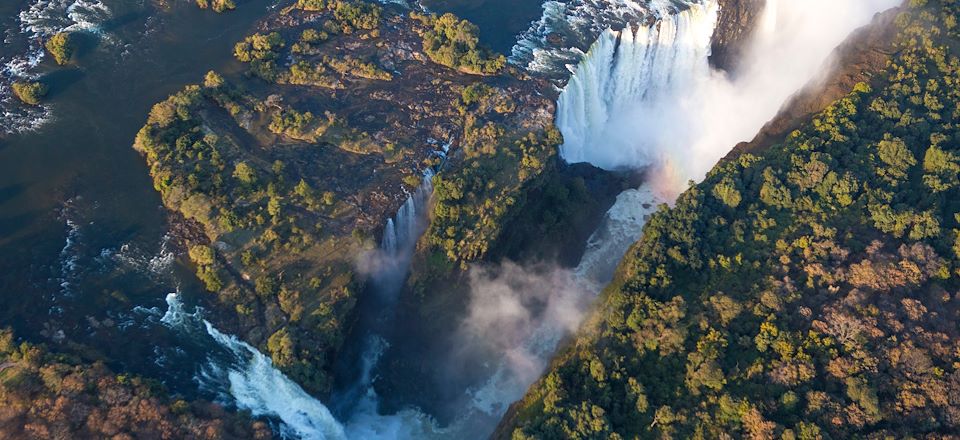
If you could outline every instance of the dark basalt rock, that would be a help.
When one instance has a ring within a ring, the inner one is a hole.
[[[710,59],[711,65],[715,68],[726,71],[731,74],[735,74],[739,64],[742,60],[742,55],[753,33],[756,29],[767,0],[720,0],[720,18],[712,40],[712,53]]]

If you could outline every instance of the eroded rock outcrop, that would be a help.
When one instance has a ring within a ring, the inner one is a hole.
[[[720,18],[712,40],[712,54],[710,58],[711,66],[735,74],[742,57],[743,53],[759,23],[766,0],[722,0],[719,2],[721,7]]]

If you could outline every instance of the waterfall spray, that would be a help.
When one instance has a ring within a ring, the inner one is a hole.
[[[673,116],[660,111],[661,105],[709,74],[708,60],[713,30],[717,21],[718,6],[714,0],[695,5],[678,14],[666,17],[654,25],[629,26],[621,31],[606,30],[590,50],[559,98],[556,123],[565,136],[561,154],[569,163],[588,162],[605,169],[638,168],[652,164],[663,153],[655,147],[665,141],[652,129],[645,137],[624,136],[623,130],[613,128],[638,124],[650,128],[672,124],[665,116]]]
[[[580,62],[558,100],[557,123],[566,140],[560,152],[567,162],[587,162],[604,169],[649,169],[662,178],[653,184],[669,200],[684,190],[688,181],[702,179],[708,170],[737,143],[751,139],[775,114],[791,94],[830,67],[823,65],[830,53],[855,28],[868,23],[873,14],[898,4],[899,0],[850,0],[839,3],[829,0],[810,0],[802,2],[768,1],[756,38],[744,53],[743,72],[732,78],[709,67],[710,44],[720,11],[716,0],[701,0],[675,16],[663,17],[658,24],[603,33]]]

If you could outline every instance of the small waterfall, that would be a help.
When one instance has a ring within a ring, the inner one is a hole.
[[[653,130],[643,138],[624,134],[620,127],[634,125],[654,127],[672,122],[662,118],[671,114],[659,111],[663,104],[710,75],[708,59],[713,31],[717,21],[719,8],[715,0],[709,0],[702,4],[695,4],[675,15],[667,15],[665,11],[658,11],[663,18],[654,25],[629,26],[621,31],[605,30],[593,45],[564,89],[558,101],[557,124],[565,137],[560,154],[569,163],[588,162],[603,169],[636,168],[650,165],[667,152],[661,150],[663,140],[654,135],[661,130]]]
[[[368,313],[362,318],[363,346],[359,361],[360,376],[352,383],[338,394],[338,401],[345,409],[347,430],[350,438],[377,439],[402,439],[425,438],[438,432],[432,420],[416,408],[408,409],[395,414],[381,415],[378,411],[379,399],[373,387],[375,369],[381,357],[390,344],[383,337],[393,321],[394,311],[398,297],[408,272],[417,242],[428,226],[428,210],[433,191],[433,180],[436,170],[428,167],[423,173],[421,183],[384,227],[380,249],[370,255],[374,296],[372,306],[367,306]],[[434,155],[444,161],[450,144],[439,145]]]
[[[275,417],[284,422],[280,432],[286,437],[305,439],[346,439],[343,427],[335,419],[327,407],[304,391],[301,387],[275,368],[269,358],[248,344],[231,335],[226,335],[219,331],[211,324],[204,320],[206,331],[220,346],[228,350],[235,358],[235,365],[227,373],[231,394],[239,408],[249,410],[255,416],[264,416]]]
[[[435,173],[432,169],[428,168],[424,173],[420,186],[408,198],[398,211],[394,217],[388,220],[384,230],[381,249],[389,257],[397,258],[411,252],[427,226],[426,215],[428,203],[433,191],[432,179]]]
[[[160,320],[164,325],[184,333],[191,338],[207,338],[211,343],[211,352],[206,366],[197,378],[202,387],[213,390],[230,399],[238,408],[248,410],[256,417],[270,417],[280,422],[280,432],[283,438],[329,440],[347,439],[343,427],[336,420],[325,405],[305,392],[301,387],[274,367],[270,358],[234,336],[222,333],[209,322],[203,319],[200,311],[187,312],[178,293],[170,293],[166,298],[168,309]],[[214,356],[218,349],[227,356]]]

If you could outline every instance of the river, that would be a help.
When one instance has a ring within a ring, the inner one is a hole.
[[[275,8],[275,0],[239,0],[237,10],[222,14],[200,10],[189,0],[171,0],[165,5],[153,0],[18,0],[0,2],[0,25],[5,43],[0,47],[0,89],[2,93],[0,135],[0,324],[13,327],[20,337],[54,346],[74,342],[84,344],[86,356],[108,360],[114,369],[164,381],[173,392],[189,396],[222,397],[223,389],[198,388],[193,377],[207,365],[210,339],[184,338],[181,332],[159,324],[169,292],[179,291],[183,300],[194,305],[203,290],[171,249],[164,209],[150,179],[143,158],[130,147],[151,106],[188,84],[198,82],[209,69],[228,72],[243,68],[231,58],[233,44],[251,32],[256,22]],[[540,0],[447,1],[424,2],[432,11],[457,13],[480,24],[482,33],[498,51],[508,52],[515,36],[540,14]],[[47,55],[38,62],[40,41],[63,29],[81,31],[79,54],[69,66],[57,67]],[[43,108],[27,108],[14,101],[8,90],[13,74],[41,78],[51,89]],[[236,354],[222,349],[216,356],[226,358]]]
[[[151,0],[14,0],[0,5],[0,23],[3,27],[0,152],[0,323],[12,326],[22,338],[54,344],[81,343],[87,357],[106,359],[114,369],[160,380],[178,394],[225,400],[269,419],[281,433],[308,438],[421,438],[428,433],[440,438],[462,438],[464,433],[489,432],[509,401],[520,397],[526,386],[539,375],[561,335],[574,330],[592,298],[658,202],[672,197],[647,185],[621,194],[576,270],[535,272],[519,266],[504,266],[497,272],[471,272],[471,282],[485,285],[494,300],[515,301],[532,295],[547,314],[521,316],[523,323],[481,319],[498,304],[474,303],[464,325],[495,332],[507,325],[518,329],[503,346],[493,346],[488,369],[497,371],[483,386],[469,391],[467,407],[481,416],[465,416],[462,425],[437,429],[434,419],[414,408],[386,416],[379,415],[369,376],[383,348],[372,326],[361,360],[360,397],[336,415],[281,374],[257,350],[218,330],[193,310],[202,289],[172,249],[165,214],[142,159],[130,146],[152,105],[213,69],[233,73],[242,67],[231,59],[232,46],[272,9],[274,0],[240,0],[238,10],[222,15],[200,10],[189,0],[172,0],[167,8]],[[477,23],[483,36],[496,50],[512,54],[512,62],[565,82],[571,69],[577,72],[561,94],[558,122],[568,142],[561,151],[566,159],[612,169],[671,168],[682,185],[701,176],[733,142],[716,134],[726,120],[714,118],[694,133],[710,140],[704,163],[687,170],[690,160],[659,162],[665,156],[689,157],[689,141],[680,146],[670,123],[636,124],[673,102],[701,105],[713,96],[724,110],[741,101],[757,108],[755,96],[768,96],[769,106],[746,119],[749,124],[727,135],[738,139],[753,134],[787,96],[812,75],[804,70],[775,93],[748,87],[762,82],[731,83],[708,69],[706,48],[716,12],[714,0],[692,1],[698,6],[675,16],[672,9],[655,10],[668,26],[617,33],[606,28],[644,19],[645,9],[635,2],[618,0],[518,1],[422,0],[422,5],[436,12],[452,11]],[[63,68],[38,58],[39,40],[62,28],[84,31],[77,62]],[[896,0],[858,0],[849,4],[864,6],[852,12],[801,66],[812,72],[849,30]],[[12,74],[42,76],[52,89],[44,109],[26,109],[12,101],[6,88]],[[653,65],[654,79],[638,80],[648,58],[662,45],[690,59]],[[678,66],[693,66],[680,83],[657,83],[655,78],[671,78]],[[797,53],[772,44],[762,58],[770,64],[771,54]],[[801,32],[790,32],[785,41],[811,46]],[[582,289],[573,281],[587,278],[599,281]],[[523,360],[524,370],[513,370],[513,359]],[[724,94],[730,89],[743,96],[737,101]],[[660,45],[641,39],[656,35]],[[598,145],[598,134],[613,137]],[[728,110],[711,114],[741,115]]]

